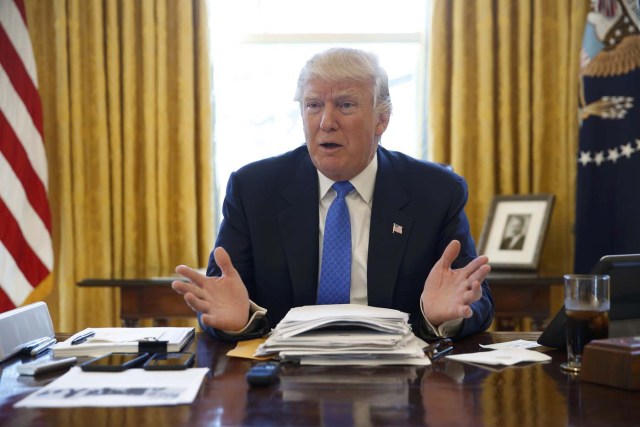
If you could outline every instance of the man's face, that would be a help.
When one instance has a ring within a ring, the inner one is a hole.
[[[524,225],[524,219],[520,217],[516,216],[513,216],[509,221],[507,225],[507,235],[510,236],[515,236],[519,234],[523,231]]]
[[[334,181],[349,180],[364,170],[374,156],[377,146],[377,139],[385,130],[389,120],[374,112],[372,89],[350,82],[337,84],[311,78],[305,87],[301,105],[304,130],[307,145],[313,164],[324,175]]]

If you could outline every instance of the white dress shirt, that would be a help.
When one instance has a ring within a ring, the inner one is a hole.
[[[367,305],[367,267],[372,200],[377,170],[377,153],[365,169],[349,182],[356,188],[345,197],[349,212],[351,227],[352,255],[350,301],[354,304]],[[319,267],[322,263],[323,238],[326,217],[330,206],[336,196],[336,192],[330,188],[335,183],[318,171],[319,183]]]

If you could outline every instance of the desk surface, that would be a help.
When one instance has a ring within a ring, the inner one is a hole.
[[[264,388],[250,388],[243,377],[253,362],[224,356],[232,345],[220,343],[200,332],[190,349],[197,353],[197,366],[211,368],[193,405],[168,407],[123,408],[31,409],[14,409],[14,403],[54,379],[55,375],[36,379],[18,376],[16,366],[22,362],[16,358],[0,365],[0,425],[74,426],[99,425],[136,426],[269,425],[277,426],[288,425],[394,425],[528,426],[601,425],[636,425],[640,417],[640,392],[631,392],[583,382],[562,373],[558,365],[567,357],[560,351],[550,351],[554,361],[546,364],[537,364],[492,371],[452,361],[439,362],[429,367],[310,367],[284,365],[281,371],[281,381],[276,385]],[[501,342],[520,338],[536,340],[536,333],[493,332],[480,334],[456,343],[455,353],[477,351],[479,343]]]

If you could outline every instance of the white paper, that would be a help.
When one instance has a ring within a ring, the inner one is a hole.
[[[397,310],[356,304],[329,304],[327,305],[319,305],[296,307],[292,308],[277,326],[278,333],[283,337],[288,338],[312,330],[328,326],[340,326],[361,327],[382,332],[393,333],[403,333],[407,331],[408,314]]]
[[[465,362],[478,363],[492,365],[504,365],[509,366],[524,362],[543,362],[551,360],[551,357],[543,353],[531,350],[519,348],[506,348],[497,350],[446,356],[449,359]]]
[[[87,407],[131,407],[188,404],[193,402],[205,376],[209,370],[208,368],[194,368],[178,371],[147,371],[139,368],[126,370],[122,372],[84,372],[78,367],[74,367],[68,372],[43,388],[33,393],[14,405],[16,407],[44,408]]]
[[[480,344],[480,347],[490,349],[517,348],[529,349],[530,348],[540,347],[541,345],[535,341],[531,341],[519,339],[519,340],[486,345]]]
[[[426,365],[430,363],[423,350],[427,344],[414,335],[408,322],[408,314],[397,310],[353,304],[326,305],[307,306],[292,308],[272,332],[269,338],[259,346],[255,354],[261,356],[278,354],[281,359],[297,361],[302,364],[335,365]]]
[[[392,309],[356,304],[325,304],[323,305],[315,305],[296,307],[291,309],[283,319],[284,324],[290,321],[295,322],[302,322],[312,320],[330,318],[368,318],[383,319],[408,320],[408,314]]]
[[[400,359],[384,359],[380,358],[364,359],[327,359],[315,357],[305,357],[300,360],[300,365],[333,366],[351,366],[355,365],[360,366],[389,366],[398,365],[402,366],[406,365],[411,366],[427,366],[431,364],[430,360],[426,357],[408,357]]]
[[[52,347],[55,357],[84,356],[97,357],[112,352],[138,352],[139,341],[168,341],[167,351],[176,352],[182,349],[194,334],[195,329],[191,327],[146,327],[144,328],[88,328],[73,335],[63,342],[57,344]],[[92,331],[96,334],[80,344],[72,345],[73,339]]]

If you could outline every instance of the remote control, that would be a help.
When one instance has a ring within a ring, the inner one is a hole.
[[[254,386],[265,386],[270,385],[278,381],[278,373],[280,366],[280,364],[276,362],[262,362],[264,363],[259,363],[250,368],[246,375],[247,382]]]
[[[65,369],[75,364],[77,359],[76,357],[68,357],[70,358],[58,359],[49,359],[41,361],[37,361],[25,364],[18,365],[16,368],[19,374],[24,375],[33,376],[57,370]]]

